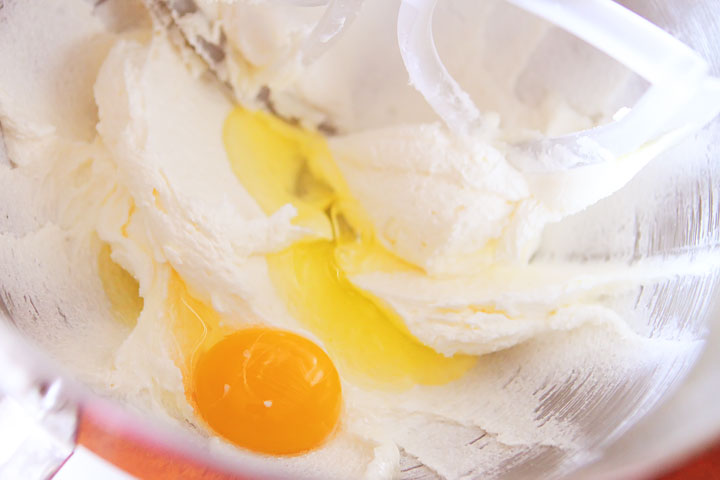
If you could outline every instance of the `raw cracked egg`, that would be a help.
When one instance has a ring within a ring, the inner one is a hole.
[[[300,454],[321,446],[338,427],[343,406],[340,374],[356,384],[373,389],[403,390],[419,384],[438,385],[457,379],[473,366],[476,358],[463,355],[447,357],[418,342],[406,329],[398,314],[378,299],[352,284],[350,275],[365,271],[404,271],[418,268],[389,253],[376,239],[373,228],[358,202],[352,196],[322,136],[288,124],[264,112],[251,112],[238,107],[227,117],[222,134],[228,159],[238,180],[268,215],[289,203],[298,210],[293,222],[309,231],[307,237],[280,252],[268,254],[266,260],[274,287],[287,308],[309,332],[322,342],[322,346],[299,334],[259,325],[229,328],[243,321],[224,322],[221,314],[193,294],[178,273],[171,271],[167,287],[166,318],[176,353],[175,363],[183,373],[186,398],[204,424],[221,437],[239,447],[265,454],[284,455]],[[120,319],[137,316],[143,307],[135,280],[111,260],[109,247],[103,248],[98,262],[105,290]]]

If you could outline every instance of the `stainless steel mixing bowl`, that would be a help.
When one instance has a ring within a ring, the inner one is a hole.
[[[720,314],[714,301],[719,294],[720,232],[720,119],[712,124],[657,159],[615,195],[548,229],[535,259],[569,259],[579,262],[603,260],[624,262],[631,265],[648,258],[679,258],[697,266],[663,281],[646,283],[629,293],[608,300],[641,335],[683,346],[657,358],[619,382],[591,384],[592,371],[575,372],[570,364],[536,394],[545,398],[537,423],[560,417],[580,432],[583,450],[571,453],[536,445],[499,462],[486,477],[509,478],[639,478],[649,475],[720,434],[720,410],[713,406],[720,391],[720,373],[716,368],[720,343]],[[234,472],[248,478],[270,478],[283,474],[260,458],[236,457],[211,452],[191,434],[145,417],[91,391],[72,378],[72,366],[60,364],[35,327],[39,320],[65,322],[68,328],[82,324],[81,304],[70,319],[61,305],[50,305],[17,276],[0,276],[0,423],[24,425],[21,430],[0,427],[0,478],[45,478],[58,468],[74,448],[79,411],[110,434],[122,435],[145,446],[159,448],[166,455],[174,453],[218,470]],[[713,75],[720,76],[720,7],[716,0],[624,0],[620,2],[655,23],[695,49],[712,64]],[[466,52],[452,56],[461,42],[452,29],[453,23],[473,20],[460,14],[469,2],[448,0],[439,6],[436,20],[439,46],[450,68],[466,83],[475,80],[461,68],[465,57],[474,58],[470,40]],[[32,223],[10,192],[0,192],[0,238],[21,235]],[[357,129],[387,114],[387,120],[432,117],[429,110],[397,107],[375,110],[358,120]],[[570,101],[589,111],[608,95],[607,88],[568,86]],[[408,480],[437,478],[432,470],[405,454],[400,477]],[[38,267],[39,258],[0,257],[0,272],[17,272]],[[643,82],[623,77],[624,86],[611,103],[616,107],[637,96]],[[560,72],[573,72],[578,66],[564,63],[559,53],[555,81],[568,81]],[[586,77],[596,68],[605,68],[606,60],[588,53]],[[14,169],[14,164],[0,144],[0,169]],[[377,72],[381,64],[366,56],[357,60]],[[365,95],[373,95],[375,86],[369,78]],[[583,50],[583,45],[569,41],[570,49]],[[8,27],[1,22],[3,4],[0,0],[0,29]],[[390,29],[395,19],[379,22]],[[537,87],[543,80],[525,78]],[[534,89],[518,85],[526,94]],[[92,345],[77,345],[80,350]]]

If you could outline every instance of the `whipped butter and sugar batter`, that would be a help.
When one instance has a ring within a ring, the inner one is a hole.
[[[328,137],[233,103],[214,77],[199,71],[160,29],[153,29],[142,5],[112,3],[96,8],[77,0],[52,13],[37,2],[9,2],[4,8],[0,41],[20,48],[0,53],[2,65],[14,65],[14,74],[0,76],[0,121],[11,164],[0,168],[0,184],[36,213],[19,232],[1,232],[3,255],[38,254],[54,273],[64,272],[80,292],[66,298],[90,305],[79,330],[47,324],[48,348],[98,390],[194,429],[218,449],[234,448],[213,436],[218,430],[201,406],[203,382],[195,378],[204,358],[215,355],[212,372],[234,360],[214,347],[250,327],[296,334],[312,343],[280,337],[316,364],[324,365],[312,387],[330,378],[321,394],[330,430],[313,433],[313,448],[299,455],[267,458],[296,473],[348,478],[391,478],[416,464],[448,479],[491,474],[498,465],[529,454],[534,447],[568,453],[583,448],[578,429],[563,417],[542,417],[543,400],[535,395],[566,366],[607,382],[620,381],[634,369],[649,369],[665,352],[692,346],[639,337],[603,299],[659,275],[660,268],[637,266],[632,274],[620,266],[531,261],[545,225],[582,210],[619,189],[671,140],[665,140],[608,163],[553,173],[527,173],[505,160],[506,142],[516,134],[499,127],[470,143],[460,141],[438,123],[401,122]],[[237,91],[252,91],[260,81],[281,84],[296,98],[306,94],[316,106],[344,89],[343,83],[311,92],[302,71],[291,76],[274,68],[300,42],[308,26],[282,30],[273,22],[276,6],[203,4],[206,13],[223,21],[239,59],[232,78],[244,83]],[[254,13],[277,28],[241,31],[229,27]],[[53,296],[67,292],[42,278],[43,270],[27,271]],[[263,453],[289,453],[273,446],[269,444],[239,445]],[[86,352],[77,352],[72,340],[94,343]],[[251,356],[258,337],[237,351]],[[44,25],[47,36],[34,37],[25,33]],[[74,67],[58,80],[65,58]],[[236,387],[231,380],[223,380],[226,394]],[[264,408],[281,408],[269,400],[261,398]],[[220,434],[232,443],[232,432]]]

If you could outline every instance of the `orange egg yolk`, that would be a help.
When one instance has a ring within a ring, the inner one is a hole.
[[[198,357],[193,374],[193,399],[200,415],[213,430],[227,440],[237,445],[260,453],[282,455],[303,453],[320,445],[335,429],[341,411],[341,387],[338,374],[332,362],[321,348],[308,339],[286,331],[261,327],[252,327],[237,331],[219,341]]]
[[[240,447],[260,453],[282,455],[300,454],[318,447],[329,437],[338,424],[342,401],[342,394],[338,372],[327,354],[314,341],[290,332],[264,326],[246,326],[237,331],[220,313],[193,294],[177,273],[173,271],[168,286],[168,311],[177,351],[176,362],[183,372],[187,398],[205,424],[220,436]]]

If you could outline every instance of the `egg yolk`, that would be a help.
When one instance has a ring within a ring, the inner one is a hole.
[[[182,372],[187,400],[207,426],[233,444],[263,454],[289,455],[303,453],[318,447],[332,434],[338,424],[342,402],[341,384],[337,370],[327,354],[316,344],[304,337],[282,330],[258,326],[246,327],[239,330],[230,326],[215,309],[198,299],[174,270],[170,270],[167,286],[167,322],[173,338],[173,360]],[[137,283],[130,273],[112,261],[110,245],[103,245],[98,258],[98,270],[116,319],[124,323],[136,322],[143,307]]]
[[[200,355],[193,373],[193,397],[199,414],[216,433],[235,444],[260,453],[282,455],[303,453],[320,445],[335,429],[341,411],[341,389],[339,377],[334,365],[322,349],[308,339],[289,332],[261,327],[252,327],[240,330],[224,338]]]
[[[445,356],[424,345],[413,337],[398,314],[373,295],[351,283],[351,275],[371,271],[397,272],[420,269],[397,257],[383,247],[374,234],[374,227],[359,203],[352,195],[329,149],[327,142],[321,135],[290,125],[264,112],[251,112],[238,107],[227,118],[224,128],[224,141],[232,169],[245,188],[268,214],[289,203],[296,207],[297,215],[293,222],[315,233],[283,250],[267,256],[269,273],[277,290],[294,316],[321,339],[343,374],[362,386],[394,390],[407,389],[417,384],[434,385],[447,383],[460,377],[475,364],[477,358],[465,355]]]
[[[259,453],[285,455],[302,453],[317,447],[332,433],[338,423],[342,400],[339,376],[331,360],[319,346],[304,337],[282,330],[258,326],[232,329],[216,310],[197,298],[176,272],[172,271],[168,283],[168,310],[170,326],[177,349],[176,363],[183,372],[187,398],[202,420],[217,434],[236,445]]]

